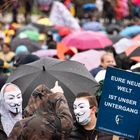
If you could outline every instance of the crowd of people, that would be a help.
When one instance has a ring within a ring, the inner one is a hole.
[[[87,140],[85,139],[92,140],[96,139],[101,140],[117,140],[115,139],[126,140],[118,136],[97,131],[95,128],[96,126],[97,114],[97,110],[98,104],[95,96],[91,95],[90,93],[84,92],[79,93],[76,97],[73,105],[74,119],[72,116],[66,99],[63,93],[63,89],[59,86],[57,80],[53,89],[49,89],[44,85],[38,85],[32,93],[27,106],[23,112],[22,107],[22,94],[20,89],[16,85],[11,83],[7,83],[2,87],[1,92],[0,98],[1,104],[0,108],[1,114],[1,119],[0,138],[3,140],[7,140],[5,139],[12,140],[52,140]]]
[[[105,77],[107,67],[114,67],[135,72],[140,72],[140,60],[135,59],[128,56],[125,50],[120,53],[117,52],[116,46],[139,47],[140,38],[135,39],[133,38],[140,34],[140,30],[129,36],[120,35],[121,30],[127,27],[134,26],[140,27],[139,13],[140,11],[140,1],[139,3],[133,0],[61,0],[57,1],[47,0],[24,1],[25,8],[24,13],[25,22],[21,24],[18,20],[18,10],[22,3],[17,0],[13,0],[12,11],[12,19],[10,23],[5,23],[1,20],[0,27],[0,90],[1,88],[0,97],[0,139],[3,140],[127,140],[125,138],[96,130],[96,124],[98,116],[98,108],[100,97],[91,95],[91,93],[83,91],[78,93],[73,103],[72,113],[64,94],[64,91],[57,80],[52,89],[49,89],[47,85],[41,84],[36,87],[32,92],[27,106],[23,109],[22,104],[23,101],[22,96],[22,92],[18,85],[11,83],[6,83],[8,78],[16,69],[22,65],[33,62],[45,57],[51,57],[65,61],[70,60],[75,55],[91,49],[85,49],[85,50],[72,46],[66,47],[63,40],[64,38],[73,33],[83,31],[88,32],[89,30],[96,33],[101,32],[107,36],[111,41],[111,44],[102,48],[98,48],[94,47],[96,51],[102,51],[104,52],[100,59],[98,66],[88,70],[91,75],[95,78],[96,82],[102,85]],[[42,13],[36,22],[31,22],[32,4],[34,4]],[[92,22],[97,25],[94,29],[88,28],[84,25],[88,23],[89,26]],[[119,44],[119,40],[126,38],[131,42],[128,46],[128,41]],[[48,52],[52,50],[52,54],[44,54]],[[44,19],[43,24],[40,20]],[[39,54],[39,51],[44,52]],[[3,4],[4,0],[0,2]]]

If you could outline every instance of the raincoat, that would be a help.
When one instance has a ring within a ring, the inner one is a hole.
[[[53,93],[44,85],[39,85],[33,92],[31,96],[27,106],[25,110],[25,114],[26,118],[16,124],[8,140],[67,140],[67,136],[68,138],[70,133],[73,126],[73,122],[71,113],[70,113],[68,105],[66,100],[63,94],[58,92],[57,93]]]

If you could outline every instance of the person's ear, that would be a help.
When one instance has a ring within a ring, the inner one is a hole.
[[[92,113],[96,113],[97,109],[96,106],[93,106],[91,109]]]
[[[103,61],[102,60],[100,64],[103,68],[104,65]]]

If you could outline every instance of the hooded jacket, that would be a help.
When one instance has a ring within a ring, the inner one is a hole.
[[[53,93],[44,85],[39,85],[33,92],[29,100],[29,102],[25,110],[25,114],[26,118],[16,124],[8,140],[67,140],[71,131],[73,124],[72,116],[69,110],[69,108],[66,99],[62,93]]]

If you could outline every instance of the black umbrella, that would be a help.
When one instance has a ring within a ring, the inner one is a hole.
[[[120,39],[124,38],[124,37],[118,34],[116,35],[109,35],[109,37],[113,43],[114,44],[120,40]]]
[[[121,28],[119,25],[115,24],[108,24],[110,25],[106,26],[106,30],[108,34],[112,34],[116,31],[118,34],[120,32]]]
[[[69,104],[71,108],[76,94],[80,92],[90,92],[91,94],[95,94],[98,89],[99,85],[98,84],[83,64],[80,63],[75,61],[61,61],[57,59],[51,58],[47,58],[45,59],[41,59],[32,63],[31,63],[18,67],[12,75],[8,78],[7,82],[11,82],[17,84],[21,89],[23,93],[23,107],[26,107],[30,95],[37,85],[42,84],[46,84],[47,87],[52,88],[54,87],[55,81],[57,81],[64,91],[64,94],[67,99]]]
[[[24,45],[28,48],[29,52],[33,52],[41,49],[40,45],[41,46],[38,42],[36,42],[31,40],[27,38],[25,38],[21,39],[17,37],[12,40],[10,46],[11,44],[11,48],[14,52],[18,46],[23,45]]]
[[[22,32],[28,30],[38,31],[38,27],[37,29],[34,25],[33,27],[33,24],[29,24],[27,25],[22,27],[17,30],[16,35],[17,35]]]
[[[53,31],[54,26],[49,26],[43,25],[36,23],[32,23],[34,27],[36,27],[39,31],[40,32],[47,33],[49,31]]]

